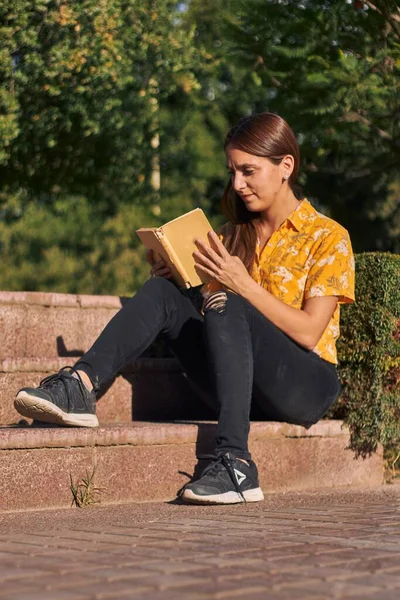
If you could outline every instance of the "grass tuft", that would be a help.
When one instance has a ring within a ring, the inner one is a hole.
[[[96,467],[93,467],[91,474],[87,470],[85,475],[79,482],[79,479],[75,485],[72,476],[70,472],[70,487],[72,495],[72,500],[71,505],[80,508],[100,504],[101,500],[100,496],[104,489],[95,486],[94,479]]]

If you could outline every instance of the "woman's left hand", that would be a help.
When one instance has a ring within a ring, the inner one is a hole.
[[[240,294],[245,284],[252,280],[243,262],[236,256],[231,256],[222,243],[215,232],[211,231],[208,235],[211,245],[210,247],[202,240],[196,240],[196,244],[200,249],[194,252],[196,267],[234,292]]]

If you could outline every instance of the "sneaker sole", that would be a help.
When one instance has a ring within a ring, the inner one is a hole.
[[[183,492],[182,498],[189,503],[204,504],[227,504],[244,503],[243,499],[237,492],[231,491],[222,494],[208,495],[210,496],[199,495],[195,494],[192,490],[188,489]],[[264,500],[264,496],[260,487],[244,491],[243,494],[246,502],[258,502]]]
[[[94,428],[99,426],[98,417],[90,413],[86,414],[66,413],[52,403],[44,399],[39,398],[22,391],[18,393],[14,403],[15,408],[21,415],[38,421],[67,426],[89,427]]]

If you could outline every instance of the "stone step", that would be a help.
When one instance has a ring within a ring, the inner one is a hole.
[[[48,357],[53,358],[62,357],[66,358],[79,356],[87,351],[102,330],[127,299],[114,296],[98,296],[32,292],[13,292],[1,291],[0,296],[0,330],[2,334],[2,342],[0,346],[0,359]]]
[[[76,487],[87,474],[93,474],[93,485],[101,491],[96,497],[103,504],[172,500],[180,487],[186,483],[195,470],[197,453],[212,451],[216,427],[214,422],[197,423],[193,422],[156,423],[137,422],[129,424],[103,426],[97,430],[73,428],[0,428],[0,511],[54,508],[72,506],[71,480]],[[265,492],[316,489],[330,489],[350,486],[354,488],[380,486],[383,481],[383,465],[381,449],[369,458],[355,460],[353,452],[348,449],[349,434],[340,421],[325,420],[307,430],[303,427],[279,423],[252,422],[250,433],[250,449],[259,469],[261,486]]]
[[[97,407],[97,412],[100,422],[119,423],[141,420],[201,419],[214,417],[205,406],[193,393],[176,360],[172,359],[140,358],[131,365],[127,366],[123,371],[101,395]],[[21,358],[15,359],[0,360],[0,425],[11,425],[19,422],[22,418],[14,409],[13,402],[16,393],[22,386],[37,386],[42,379],[54,373],[67,364],[73,364],[76,359],[69,361],[65,358],[32,359]]]
[[[13,401],[17,390],[25,386],[35,386],[45,377],[56,372],[65,365],[73,365],[90,346],[104,327],[127,299],[113,296],[97,296],[31,292],[0,292],[0,329],[2,336],[0,351],[0,425],[16,424],[21,420],[13,407]],[[98,406],[99,422],[129,422],[133,420],[200,419],[212,416],[192,392],[177,362],[173,359],[162,359],[140,358],[134,364],[126,366],[109,388],[102,391]]]

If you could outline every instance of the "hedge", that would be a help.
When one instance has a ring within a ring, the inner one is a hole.
[[[342,396],[326,417],[343,419],[350,429],[351,435],[351,446],[358,456],[365,456],[376,450],[378,443],[383,444],[386,454],[399,457],[400,447],[400,256],[387,253],[366,253],[356,255],[356,304],[342,307],[341,320],[341,336],[338,341],[339,373],[344,388]]]

